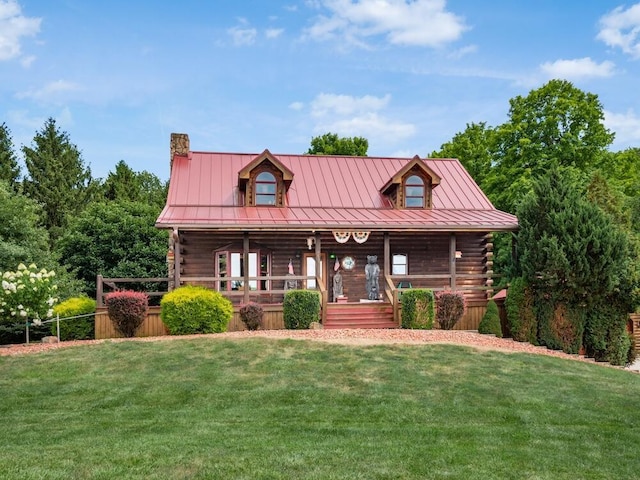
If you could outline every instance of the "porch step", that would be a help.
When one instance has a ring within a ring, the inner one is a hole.
[[[366,303],[327,304],[327,313],[324,325],[324,329],[357,329],[380,328],[398,328],[398,324],[393,321],[393,310],[391,304],[385,303],[374,303],[372,304]]]

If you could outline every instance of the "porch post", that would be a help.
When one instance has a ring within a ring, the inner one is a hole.
[[[181,244],[180,240],[179,229],[175,228],[173,231],[174,249],[174,289],[179,288],[180,286],[180,277],[181,255]]]
[[[328,285],[328,281],[324,277],[324,267],[329,267],[324,265],[321,266],[321,240],[320,233],[316,232],[315,235],[315,267],[316,275],[318,279],[322,279],[322,284]],[[326,320],[326,315],[328,296],[326,288],[320,289],[321,293],[321,316],[320,320],[323,325]]]
[[[250,292],[249,287],[249,233],[244,231],[243,238],[243,257],[244,277],[243,281],[244,287],[244,294],[243,301],[246,305],[250,300],[249,293]]]
[[[455,233],[450,233],[449,252],[450,274],[451,277],[450,280],[450,287],[452,291],[456,291],[456,237]]]
[[[316,274],[319,278],[323,276],[323,268],[321,268],[321,241],[320,234],[316,232],[315,237],[315,256]]]
[[[384,241],[383,253],[384,257],[383,261],[384,275],[391,275],[391,271],[390,267],[391,263],[390,254],[390,246],[389,233],[385,231],[383,235]]]

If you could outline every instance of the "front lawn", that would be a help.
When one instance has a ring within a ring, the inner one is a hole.
[[[637,478],[640,474],[640,376],[627,371],[552,357],[479,351],[448,345],[353,347],[292,340],[218,340],[206,339],[111,343],[62,349],[40,354],[0,358],[0,470],[2,479],[440,479],[590,479]]]

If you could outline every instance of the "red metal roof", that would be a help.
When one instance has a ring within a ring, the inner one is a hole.
[[[295,175],[287,193],[286,207],[246,207],[239,204],[238,173],[260,154],[249,154],[200,152],[189,152],[189,156],[174,156],[167,202],[155,225],[162,228],[182,228],[267,229],[278,228],[303,229],[324,228],[328,229],[359,228],[368,230],[397,229],[454,231],[480,230],[487,231],[517,229],[517,218],[510,214],[496,210],[457,159],[423,159],[426,165],[441,178],[441,183],[433,188],[431,209],[395,209],[379,190],[412,159],[399,158],[297,155],[273,155]]]

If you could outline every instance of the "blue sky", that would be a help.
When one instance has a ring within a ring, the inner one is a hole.
[[[307,150],[312,137],[331,131],[344,136],[363,136],[369,139],[369,155],[427,156],[473,121],[496,126],[506,121],[510,99],[539,87],[552,78],[566,78],[579,88],[598,95],[606,114],[605,124],[617,134],[613,150],[640,146],[640,5],[615,1],[489,0],[190,0],[172,1],[0,0],[0,120],[10,128],[16,149],[29,144],[48,117],[53,117],[81,151],[94,176],[104,178],[120,159],[137,171],[147,170],[166,180],[169,175],[169,133],[189,133],[192,150],[246,152],[301,153]]]

